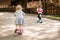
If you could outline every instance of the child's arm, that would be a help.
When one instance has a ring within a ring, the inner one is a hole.
[[[43,8],[42,11],[43,13]]]
[[[25,12],[22,11],[23,15],[25,15]]]
[[[38,13],[38,8],[36,10]]]

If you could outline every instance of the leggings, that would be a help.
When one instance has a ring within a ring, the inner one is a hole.
[[[41,20],[41,14],[38,14],[38,19]]]

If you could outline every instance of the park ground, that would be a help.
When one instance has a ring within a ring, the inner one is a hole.
[[[46,18],[41,17],[43,18],[42,19],[43,23],[37,23],[37,15],[33,14],[26,14],[25,17],[25,25],[22,27],[23,29],[24,30],[22,35],[21,36],[17,34],[14,33],[15,25],[15,20],[14,13],[12,12],[0,12],[0,40],[60,40],[60,21],[50,19]]]

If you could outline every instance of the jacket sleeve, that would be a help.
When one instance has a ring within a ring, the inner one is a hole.
[[[25,12],[22,11],[23,15],[25,15]]]

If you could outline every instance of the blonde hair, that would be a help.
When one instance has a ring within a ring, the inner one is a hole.
[[[16,10],[22,10],[23,9],[21,5],[17,5],[16,8]]]

